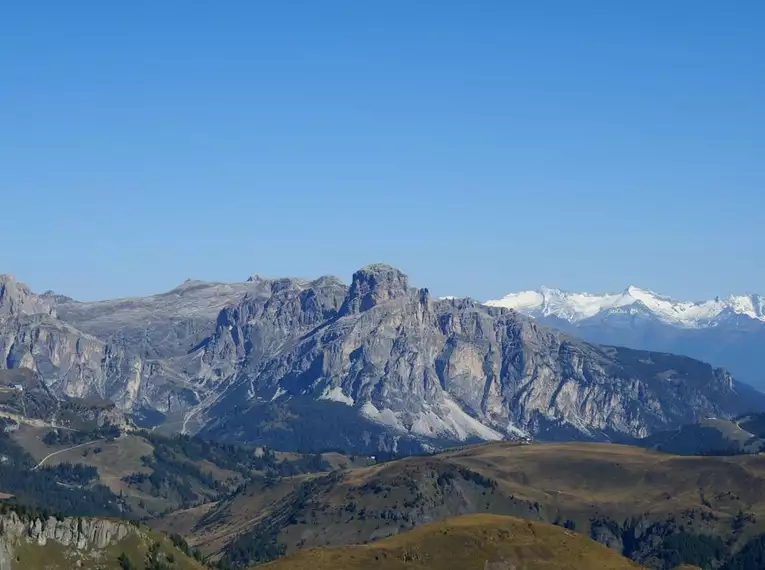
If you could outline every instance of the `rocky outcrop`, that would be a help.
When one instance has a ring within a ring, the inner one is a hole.
[[[14,512],[0,515],[0,570],[11,570],[15,551],[23,542],[43,546],[50,542],[56,543],[68,548],[80,550],[102,550],[109,546],[121,541],[131,534],[140,534],[138,528],[127,523],[105,519],[72,518],[58,519],[51,517],[45,520],[38,518],[29,519],[21,517]]]
[[[25,285],[16,281],[12,275],[0,275],[0,321],[4,320],[11,317],[17,317],[21,315],[33,315],[42,314],[55,316],[55,312],[51,304],[42,298],[36,295]]]
[[[333,320],[337,315],[346,297],[347,287],[334,277],[323,277],[311,282],[288,279],[250,281],[256,284],[240,302],[220,312],[214,332],[206,343],[202,352],[200,368],[189,373],[216,383],[229,379],[256,363],[264,362],[278,354],[286,345]]]
[[[408,280],[406,276],[397,269],[380,264],[374,264],[361,269],[354,274],[352,283],[340,312],[341,315],[354,314],[362,312],[387,301],[406,296],[409,291]]]

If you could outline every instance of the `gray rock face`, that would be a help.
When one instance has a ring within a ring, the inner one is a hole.
[[[733,381],[727,373],[691,359],[663,354],[595,346],[551,330],[511,310],[488,307],[467,299],[434,300],[425,289],[411,288],[405,275],[395,269],[378,263],[355,272],[350,287],[330,276],[314,280],[249,278],[248,282],[228,285],[188,282],[168,293],[140,299],[82,303],[48,293],[38,298],[15,285],[13,301],[0,301],[5,318],[0,326],[0,367],[35,369],[56,394],[109,398],[128,411],[150,408],[166,415],[177,430],[204,432],[216,437],[272,442],[276,432],[294,440],[320,439],[328,446],[354,447],[360,440],[372,448],[408,438],[439,446],[440,442],[516,437],[530,433],[552,438],[582,437],[600,439],[622,434],[637,437],[712,415],[723,416],[765,408],[762,397]]]
[[[398,433],[433,439],[464,440],[471,437],[493,439],[531,432],[553,437],[590,437],[599,439],[620,433],[638,437],[665,426],[708,415],[729,415],[751,406],[762,406],[762,397],[752,402],[727,373],[690,359],[668,355],[593,346],[544,327],[512,311],[487,307],[469,300],[432,300],[426,290],[408,289],[405,276],[386,266],[371,266],[357,272],[336,317],[326,310],[327,321],[306,334],[310,326],[284,329],[243,308],[231,312],[211,341],[218,356],[237,354],[237,371],[209,415],[207,432],[221,434],[230,428],[247,438],[248,400],[255,409],[260,401],[279,401],[308,394],[320,400],[335,400]],[[263,339],[263,331],[280,331],[277,339],[259,345],[270,349],[254,352],[242,348],[250,338]],[[245,418],[238,425],[227,415]],[[300,295],[309,295],[310,285]]]
[[[354,274],[352,283],[346,299],[341,310],[341,315],[354,314],[368,310],[377,305],[407,295],[409,287],[407,277],[398,270],[381,264],[375,264],[361,269]]]
[[[67,397],[109,399],[127,411],[145,407],[167,413],[180,412],[199,402],[195,384],[205,380],[205,371],[199,364],[194,348],[214,331],[218,315],[223,308],[242,298],[254,284],[210,284],[188,281],[169,293],[144,298],[84,303],[50,293],[35,297],[26,287],[7,277],[0,284],[0,345],[0,369],[27,368],[38,372],[57,395]]]
[[[12,317],[17,317],[21,315],[48,314],[54,314],[51,305],[41,298],[33,294],[27,286],[16,281],[12,275],[0,275],[0,321]]]
[[[78,550],[101,550],[124,539],[131,534],[141,534],[138,529],[125,523],[106,519],[68,518],[61,520],[52,517],[46,520],[37,519],[31,520],[20,518],[14,511],[0,516],[0,570],[11,570],[14,559],[13,553],[22,543],[31,543],[43,546],[50,542],[57,543],[65,547]]]
[[[90,430],[107,424],[128,429],[128,423],[124,412],[108,401],[85,401],[73,398],[61,399],[56,397],[48,386],[46,386],[38,374],[26,367],[8,370],[0,370],[0,416],[13,420],[17,426],[19,421],[31,420],[34,424],[44,423],[51,426],[81,430]]]
[[[275,356],[289,344],[335,318],[345,299],[347,287],[334,278],[324,277],[312,282],[284,279],[268,281],[259,279],[256,288],[251,289],[239,303],[222,311],[218,317],[216,328],[204,349],[200,373],[207,378],[219,382],[250,371],[253,367]]]

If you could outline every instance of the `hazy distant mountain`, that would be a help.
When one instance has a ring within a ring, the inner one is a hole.
[[[765,296],[752,294],[733,296],[698,302],[680,301],[632,286],[621,293],[597,294],[564,292],[557,289],[542,288],[537,291],[526,291],[507,295],[501,299],[486,301],[489,306],[510,308],[535,318],[540,322],[580,336],[590,342],[621,345],[641,349],[671,352],[705,360],[728,369],[739,379],[761,388],[765,388],[765,378],[760,353],[765,343]]]
[[[39,374],[53,395],[112,400],[143,425],[161,425],[167,431],[201,432],[221,440],[257,442],[283,448],[306,449],[320,448],[414,450],[468,440],[491,440],[530,434],[551,439],[605,439],[616,433],[639,437],[713,415],[721,417],[765,409],[765,397],[734,381],[726,372],[692,359],[664,354],[595,346],[555,331],[513,311],[491,307],[466,299],[436,300],[424,289],[411,288],[402,272],[384,265],[371,265],[356,272],[350,286],[331,276],[314,280],[250,278],[247,282],[231,284],[187,282],[168,293],[142,298],[84,303],[53,294],[36,295],[8,276],[0,278],[0,368],[27,368]]]

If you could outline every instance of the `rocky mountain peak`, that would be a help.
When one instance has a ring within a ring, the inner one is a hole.
[[[31,292],[31,291],[26,285],[15,280],[13,276],[8,274],[0,275],[0,315],[7,316],[17,316],[25,314],[29,315],[36,314],[53,314],[53,309],[45,300]]]
[[[340,311],[341,315],[359,313],[370,309],[375,306],[390,300],[406,296],[409,292],[408,277],[399,270],[385,264],[371,264],[355,272],[343,306]]]

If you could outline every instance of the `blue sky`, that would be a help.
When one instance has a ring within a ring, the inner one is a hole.
[[[231,1],[223,3],[166,0],[121,2],[29,1],[4,4],[0,21],[0,267],[39,290],[52,289],[84,299],[161,292],[188,278],[239,280],[255,272],[268,276],[336,274],[348,281],[354,269],[377,260],[396,265],[433,292],[487,298],[543,284],[573,290],[619,290],[631,283],[683,298],[765,290],[765,40],[765,2],[463,1]]]

